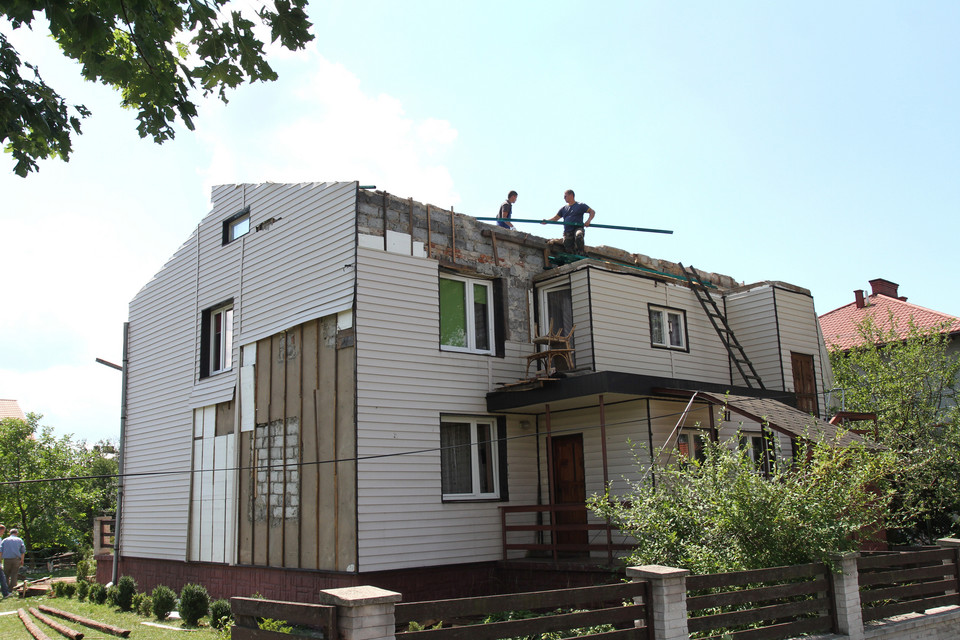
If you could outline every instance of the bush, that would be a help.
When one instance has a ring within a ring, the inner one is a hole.
[[[220,629],[229,624],[232,620],[232,613],[229,601],[222,599],[211,602],[209,609],[209,616],[212,628]]]
[[[81,601],[87,599],[90,587],[90,583],[85,580],[77,582],[77,599]]]
[[[91,563],[85,558],[80,558],[76,564],[76,576],[78,582],[88,582],[91,571],[90,567]]]
[[[78,586],[74,583],[63,582],[63,589],[64,595],[68,598],[72,598],[75,594]]]
[[[118,607],[123,611],[130,611],[132,607],[132,603],[133,599],[136,594],[136,582],[131,576],[121,576],[118,581],[117,586],[117,592],[115,600]]]
[[[189,626],[196,626],[201,618],[207,615],[209,610],[209,596],[205,588],[200,585],[194,584],[186,584],[182,589],[180,595],[179,613],[182,620]]]
[[[146,617],[150,617],[153,613],[153,600],[150,596],[146,594],[141,594],[144,596],[137,607],[137,611],[141,616]]]
[[[106,586],[95,582],[90,584],[88,598],[91,603],[101,605],[106,602],[107,594]]]
[[[52,588],[52,596],[55,598],[61,598],[66,596],[64,590],[66,583],[58,581],[53,583]]]
[[[176,595],[174,591],[165,585],[158,585],[153,591],[151,596],[152,600],[152,612],[158,620],[164,620],[175,607],[176,599]]]
[[[145,593],[136,593],[131,600],[131,611],[135,612],[139,612],[142,603],[144,598],[147,597]]]
[[[117,600],[119,591],[118,585],[112,585],[106,588],[106,602],[111,606],[118,607],[119,605]]]

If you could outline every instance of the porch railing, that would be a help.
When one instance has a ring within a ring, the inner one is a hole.
[[[634,545],[613,540],[623,535],[606,521],[590,521],[587,506],[580,504],[562,505],[514,505],[500,507],[502,537],[503,559],[507,560],[509,551],[539,552],[548,554],[556,561],[563,555],[590,555],[594,552],[606,552],[608,563],[612,564],[615,551],[630,550]],[[509,541],[510,533],[525,532],[530,534],[530,540],[525,542]],[[570,514],[582,522],[560,522],[562,514]],[[562,537],[573,538],[586,538],[586,542],[561,541]],[[523,523],[510,522],[517,518],[518,514],[528,516]]]

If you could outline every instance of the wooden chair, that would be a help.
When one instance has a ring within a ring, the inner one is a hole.
[[[544,376],[549,377],[555,372],[574,369],[573,354],[574,350],[570,343],[576,326],[575,324],[565,335],[561,327],[554,333],[552,322],[547,334],[535,337],[533,343],[537,348],[544,347],[527,357],[525,377],[529,379],[529,370],[533,362],[543,362]]]

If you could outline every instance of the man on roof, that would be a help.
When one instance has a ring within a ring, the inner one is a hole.
[[[497,225],[504,228],[511,229],[516,229],[510,220],[512,213],[512,205],[516,202],[518,194],[512,189],[508,194],[507,198],[500,208],[497,215]]]
[[[568,189],[564,194],[564,199],[567,204],[559,210],[554,217],[542,221],[542,225],[552,221],[563,220],[564,228],[562,244],[565,252],[580,255],[585,255],[584,241],[585,233],[585,228],[589,226],[595,215],[595,211],[584,203],[576,202],[573,189]],[[584,222],[584,214],[589,214],[589,218]]]

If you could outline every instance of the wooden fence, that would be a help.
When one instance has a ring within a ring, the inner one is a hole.
[[[960,550],[953,548],[910,552],[866,554],[857,559],[863,621],[869,621],[912,612],[921,612],[932,608],[950,605],[960,605]]]
[[[654,640],[650,630],[649,586],[645,581],[610,585],[411,603],[398,603],[395,608],[395,619],[398,627],[397,640],[489,640],[536,635],[546,632],[597,628],[590,636],[611,640]],[[535,617],[520,618],[516,613],[507,617],[507,612],[517,612]],[[488,617],[497,621],[481,624]],[[413,622],[417,630],[408,630]]]
[[[829,568],[823,564],[806,564],[793,566],[717,574],[688,576],[686,583],[687,590],[688,630],[701,638],[718,638],[727,637],[739,640],[774,640],[792,637],[806,633],[830,631],[835,628],[835,621]]]
[[[291,625],[298,625],[322,631],[324,639],[330,640],[338,638],[336,606],[278,601],[255,598],[232,597],[230,602],[235,624],[231,632],[231,640],[289,640],[297,636],[273,631],[259,629],[259,619],[269,618],[282,621]]]
[[[561,554],[589,555],[594,552],[606,552],[608,564],[612,564],[617,551],[629,551],[636,545],[620,541],[622,534],[608,522],[589,520],[590,512],[584,504],[564,505],[513,505],[500,507],[502,539],[502,558],[507,561],[509,551],[517,551],[547,553],[556,561]],[[508,535],[517,532],[523,532],[531,534],[526,542],[508,542]],[[579,542],[563,542],[565,536],[571,540],[582,540]],[[565,515],[570,516],[563,524],[559,522]],[[596,541],[596,537],[602,537],[601,541]]]

